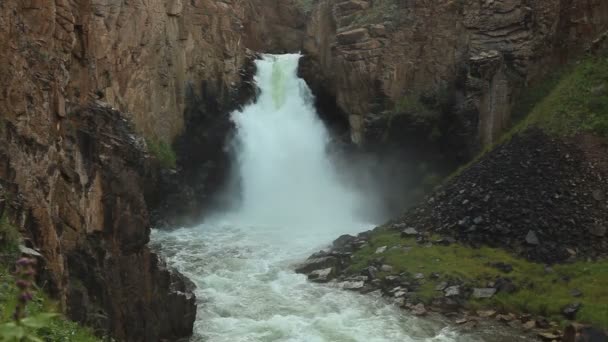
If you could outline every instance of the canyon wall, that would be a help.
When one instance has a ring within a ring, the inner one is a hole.
[[[352,142],[366,144],[401,138],[409,133],[406,126],[416,126],[416,122],[427,122],[427,134],[449,136],[450,145],[464,151],[464,159],[479,150],[481,146],[493,143],[510,123],[512,106],[523,89],[581,52],[608,29],[608,3],[600,0],[418,0],[414,1],[378,0],[318,0],[313,8],[307,31],[305,50],[312,60],[303,73],[320,92],[328,92],[336,97],[337,104],[348,117]]]
[[[177,151],[184,155],[193,150],[201,161],[212,159],[225,140],[225,132],[205,138],[215,122],[227,122],[227,109],[248,71],[247,66],[253,54],[250,50],[280,51],[300,49],[303,20],[291,6],[281,0],[134,0],[15,0],[0,2],[0,111],[0,181],[4,197],[19,199],[19,205],[3,206],[12,222],[20,228],[28,246],[39,250],[44,257],[40,282],[60,303],[69,316],[119,340],[140,341],[172,340],[191,334],[196,302],[187,283],[179,274],[166,270],[162,262],[148,248],[150,226],[148,206],[143,194],[157,193],[158,165],[146,155],[146,141],[171,143],[180,138],[181,145],[191,150]],[[203,149],[210,141],[217,145]]]

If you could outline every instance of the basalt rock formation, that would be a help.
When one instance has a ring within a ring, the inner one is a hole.
[[[378,0],[319,0],[312,8],[304,46],[309,58],[302,73],[317,93],[328,93],[335,97],[338,106],[347,116],[352,141],[361,145],[386,144],[396,141],[403,145],[404,135],[421,135],[430,144],[439,142],[449,149],[449,153],[465,160],[482,146],[494,142],[510,123],[512,107],[522,89],[540,79],[554,68],[585,50],[608,29],[608,3],[599,0],[547,1],[512,0],[412,1]]]
[[[8,193],[18,196],[20,205],[8,211],[13,222],[20,227],[29,247],[38,249],[44,258],[41,282],[50,293],[58,297],[72,319],[91,325],[104,334],[110,334],[121,340],[147,341],[178,338],[190,335],[195,315],[195,300],[187,281],[179,274],[168,271],[161,260],[147,248],[150,229],[143,188],[145,169],[151,169],[151,160],[145,157],[143,140],[135,137],[132,126],[122,114],[103,104],[92,104],[81,108],[66,107],[67,117],[54,127],[45,143],[38,142],[27,135],[32,132],[8,120],[2,120],[0,178]]]
[[[302,41],[298,27],[305,23],[295,10],[282,1],[272,0],[228,1],[200,0],[109,1],[27,0],[0,2],[0,106],[0,180],[7,198],[19,199],[20,206],[9,213],[12,223],[19,227],[29,246],[39,250],[44,257],[42,284],[60,303],[71,318],[91,325],[119,340],[146,341],[184,337],[192,331],[195,309],[188,282],[175,272],[170,272],[147,246],[150,226],[147,202],[158,204],[160,174],[157,163],[146,157],[146,140],[172,143],[180,136],[180,156],[201,152],[199,160],[212,160],[217,155],[218,137],[225,138],[225,131],[206,139],[196,135],[217,115],[228,121],[225,111],[230,109],[229,100],[249,97],[247,91],[239,92],[251,55],[250,49],[277,52],[298,50]],[[191,166],[204,169],[210,166],[204,164]]]

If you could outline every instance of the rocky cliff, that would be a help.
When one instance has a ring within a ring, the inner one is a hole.
[[[518,0],[450,0],[406,1],[384,0],[319,0],[312,8],[304,47],[311,59],[303,73],[311,82],[318,93],[327,92],[335,96],[339,108],[347,114],[352,141],[359,144],[370,144],[404,139],[403,135],[417,135],[422,129],[427,137],[442,137],[454,153],[461,153],[464,158],[479,150],[481,146],[493,143],[509,124],[513,105],[521,91],[561,64],[583,51],[608,28],[608,3],[598,0],[560,0],[540,1]]]
[[[41,282],[60,302],[71,318],[91,325],[121,340],[144,340],[175,339],[190,334],[194,318],[194,300],[187,283],[180,275],[166,270],[163,264],[147,247],[150,225],[144,194],[154,194],[150,187],[157,178],[157,168],[146,155],[146,142],[163,142],[169,145],[180,136],[181,155],[195,150],[202,160],[212,160],[225,139],[225,131],[200,138],[200,130],[211,131],[214,121],[226,122],[225,110],[238,93],[251,55],[248,49],[271,51],[297,50],[302,40],[297,26],[304,23],[291,6],[277,0],[216,1],[212,0],[95,1],[91,0],[28,0],[0,2],[0,81],[4,86],[0,94],[0,181],[8,198],[18,198],[20,204],[6,207],[14,224],[20,227],[28,245],[39,250],[45,259]],[[219,167],[196,164],[192,167],[210,168],[217,174]],[[220,121],[215,116],[224,115]]]

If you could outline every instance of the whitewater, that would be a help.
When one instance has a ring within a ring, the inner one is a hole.
[[[417,318],[400,309],[381,297],[354,293],[340,289],[340,284],[315,284],[293,271],[295,265],[312,253],[324,248],[340,235],[348,233],[352,234],[369,229],[374,225],[361,214],[367,205],[366,195],[344,183],[340,173],[333,165],[327,151],[330,135],[314,110],[312,93],[304,81],[297,77],[298,54],[266,55],[256,63],[257,69],[255,80],[260,92],[256,102],[231,115],[236,128],[236,136],[233,142],[236,190],[231,194],[235,201],[231,209],[208,218],[201,225],[167,231],[153,229],[153,244],[172,267],[177,269],[195,283],[198,307],[193,341],[234,342],[257,341],[339,342],[428,341],[514,341],[523,340],[502,329],[483,325],[472,334],[459,331],[440,318]]]

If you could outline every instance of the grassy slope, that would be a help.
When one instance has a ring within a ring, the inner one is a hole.
[[[513,294],[500,294],[489,300],[476,300],[469,303],[473,308],[488,307],[545,316],[563,322],[561,312],[563,307],[576,301],[583,304],[576,319],[608,329],[608,261],[584,262],[554,266],[553,272],[547,273],[544,266],[519,259],[500,249],[485,248],[475,249],[459,245],[425,247],[417,245],[413,240],[401,239],[397,232],[381,232],[372,237],[372,245],[356,253],[350,271],[355,272],[366,266],[370,260],[379,257],[374,253],[377,247],[399,245],[413,247],[408,252],[398,249],[390,250],[383,254],[386,263],[394,267],[396,272],[423,273],[426,277],[418,293],[420,299],[427,302],[441,294],[435,291],[436,284],[449,278],[458,278],[472,286],[485,287],[488,282],[499,277],[510,277],[518,286],[520,290]],[[570,66],[543,82],[526,90],[520,105],[514,108],[523,112],[522,118],[498,143],[503,143],[516,134],[534,126],[539,127],[548,133],[563,136],[569,136],[585,132],[608,138],[608,57],[589,57],[574,65]],[[506,274],[487,266],[487,262],[500,262],[511,264],[514,268],[513,272]],[[574,298],[570,293],[575,288],[585,294],[580,298]],[[440,273],[442,278],[433,281],[428,276],[434,272]],[[467,165],[448,177],[447,181],[461,172]],[[490,145],[480,156],[494,147]],[[473,160],[469,165],[477,161],[479,157]]]
[[[497,146],[509,140],[515,135],[531,127],[539,127],[548,133],[563,136],[570,136],[580,133],[589,133],[608,138],[608,57],[588,57],[577,63],[555,71],[554,75],[549,75],[546,79],[524,90],[520,99],[513,109],[513,115],[517,123],[494,144],[487,146],[474,158],[468,163],[462,166],[445,179],[449,181],[478,160],[485,154]]]
[[[16,228],[9,224],[5,217],[0,217],[0,325],[12,320],[12,315],[14,311],[17,301],[18,290],[14,284],[15,280],[9,271],[9,265],[13,265],[18,255],[18,245],[20,237]],[[45,341],[60,342],[88,342],[101,341],[90,330],[68,320],[61,315],[57,318],[52,320],[48,326],[40,329],[36,332],[37,336]],[[34,292],[34,300],[27,305],[27,314],[32,315],[44,312],[59,312],[56,303],[46,297],[42,291],[38,290]]]
[[[384,257],[385,263],[394,267],[393,273],[398,274],[403,272],[424,274],[425,278],[417,294],[420,300],[429,303],[433,298],[443,295],[434,288],[441,282],[457,279],[472,287],[486,287],[487,283],[501,277],[508,277],[520,288],[515,294],[500,294],[489,300],[470,301],[471,308],[491,307],[504,310],[542,315],[557,321],[562,321],[561,312],[563,307],[574,302],[581,302],[583,305],[577,317],[581,321],[591,323],[608,328],[608,305],[597,299],[608,298],[608,261],[591,263],[583,262],[554,266],[551,272],[547,272],[544,266],[514,257],[504,250],[483,247],[476,249],[456,244],[448,246],[434,245],[430,247],[419,245],[412,238],[400,238],[399,232],[385,231],[374,235],[369,246],[357,252],[348,271],[354,273],[360,272],[373,258]],[[505,273],[487,265],[492,262],[504,262],[513,266],[513,272]],[[574,289],[580,290],[584,296],[575,299],[570,292]],[[375,254],[376,248],[388,245],[388,250],[380,255]],[[389,249],[394,246],[411,247],[406,253],[400,248]],[[440,273],[440,278],[431,280],[431,273]]]

